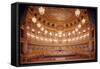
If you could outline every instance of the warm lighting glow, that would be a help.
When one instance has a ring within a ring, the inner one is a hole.
[[[39,27],[40,29],[41,25],[40,23],[39,23],[37,23],[37,27]]]
[[[85,34],[83,36],[85,39],[88,35],[89,37],[89,33]]]
[[[74,38],[77,40],[80,38],[78,37]]]
[[[75,15],[78,17],[80,14],[80,10],[78,9],[75,10]]]
[[[80,25],[79,23],[78,28],[81,28],[81,24]]]
[[[75,31],[73,29],[72,33],[75,34]]]
[[[58,36],[57,32],[56,34],[55,32],[55,36]]]
[[[61,30],[59,33],[58,31],[58,34],[62,34]]]
[[[90,27],[86,28],[89,30],[90,30]]]
[[[32,33],[31,37],[34,38],[35,37]]]
[[[37,37],[36,35],[36,39],[39,39],[38,35]]]
[[[60,35],[59,33],[59,37],[62,37],[61,33]]]
[[[82,40],[86,41],[84,40],[89,39],[89,33],[90,31],[88,30],[92,30],[92,26],[89,24],[90,25],[85,27],[84,24],[85,23],[87,23],[88,19],[84,18],[83,17],[83,16],[85,17],[84,14],[82,14],[82,17],[81,17],[80,16],[81,13],[84,13],[80,11],[82,11],[81,9],[77,9],[77,7],[74,11],[74,15],[78,21],[79,21],[77,25],[73,27],[65,27],[65,25],[67,26],[68,24],[61,24],[63,23],[56,24],[57,28],[54,28],[53,30],[53,28],[46,25],[44,25],[46,26],[42,25],[41,20],[42,14],[44,17],[45,12],[46,8],[45,10],[46,7],[40,7],[38,8],[39,16],[40,16],[38,19],[37,15],[33,16],[31,19],[31,20],[36,27],[34,28],[30,26],[30,24],[26,26],[25,25],[26,29],[25,31],[29,32],[25,34],[31,39],[32,38],[34,42],[34,39],[38,41],[36,42],[41,41],[41,42],[43,41],[44,43],[41,44],[45,44],[45,42],[48,43],[48,44],[51,43],[51,46],[53,42],[55,46],[56,45],[59,45],[60,43],[64,45],[67,44],[65,45],[73,45],[78,43],[79,44],[78,42],[82,42]],[[47,21],[46,22],[48,25],[52,23],[49,21],[51,20]],[[45,22],[46,19],[45,20],[45,16],[42,21],[43,22]],[[54,16],[50,15],[51,18],[50,19]],[[65,18],[66,21],[66,15],[64,16]],[[77,22],[75,19],[75,23]],[[56,17],[52,18],[55,19],[55,18]],[[80,18],[81,18],[81,20],[80,22]],[[37,20],[39,19],[40,21]],[[74,20],[73,18],[72,20]],[[69,21],[68,23],[70,23]],[[67,43],[68,41],[68,44]]]
[[[77,32],[80,34],[82,32]]]
[[[41,31],[38,31],[38,35],[40,32]]]
[[[80,38],[81,40],[83,36],[80,36]]]
[[[86,32],[86,30],[83,30],[83,32]]]
[[[86,20],[84,19],[82,19],[82,23],[84,24]]]
[[[44,31],[44,28],[42,26],[41,31]]]
[[[71,41],[71,39],[68,39],[68,41]]]
[[[86,34],[82,36],[84,37],[84,38],[88,35]]]
[[[76,27],[75,31],[77,32],[78,30]]]
[[[38,8],[40,15],[43,15],[45,12],[45,8],[43,7],[39,7],[39,10]]]
[[[30,36],[30,33],[27,32],[27,36]]]
[[[32,22],[34,23],[38,22],[37,21],[36,17],[32,17]]]
[[[36,30],[32,29],[32,33],[33,32]]]
[[[74,41],[75,39],[76,38],[71,39]]]
[[[50,35],[52,35],[51,31],[49,34]]]
[[[48,41],[47,37],[46,39],[45,37],[45,41]]]
[[[54,39],[54,42],[58,42],[58,40],[56,39]]]
[[[63,33],[63,36],[65,36],[65,33]]]
[[[63,38],[63,42],[66,42],[68,40],[64,39]]]
[[[43,32],[46,34],[49,32],[46,30]]]
[[[68,35],[69,36],[72,34],[69,32]]]

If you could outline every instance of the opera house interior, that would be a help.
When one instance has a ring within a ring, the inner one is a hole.
[[[59,7],[35,6],[27,6],[29,7],[25,8],[24,12],[21,13],[23,13],[20,17],[20,54],[21,61],[19,61],[23,64],[28,63],[33,63],[50,62],[56,62],[67,61],[71,61],[88,60],[95,59],[96,45],[96,33],[95,35],[96,29],[95,30],[96,25],[95,25],[96,23],[94,18],[92,14],[91,16],[92,11],[86,8],[75,8]]]

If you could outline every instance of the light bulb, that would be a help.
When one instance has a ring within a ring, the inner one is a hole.
[[[61,30],[59,33],[58,31],[58,34],[62,34]]]
[[[82,32],[77,32],[80,34]]]
[[[64,39],[63,38],[63,42],[66,42],[68,40]]]
[[[44,28],[42,26],[41,31],[44,31]]]
[[[33,32],[36,30],[32,29],[32,33]]]
[[[49,32],[46,30],[43,32],[46,34]]]
[[[27,32],[27,36],[30,36],[30,33]]]
[[[36,17],[32,17],[32,22],[34,23],[38,22],[37,21]]]
[[[82,21],[83,25],[84,24],[86,20],[83,18]]]
[[[76,27],[75,31],[77,32],[78,30]]]
[[[81,28],[81,24],[80,25],[79,23],[78,28]]]
[[[52,35],[51,31],[49,34],[50,35]]]
[[[69,36],[72,34],[69,32],[68,35]]]
[[[83,30],[83,32],[86,32],[86,30]]]
[[[73,29],[72,33],[75,34],[75,31]]]
[[[90,30],[90,27],[86,28],[89,30]]]
[[[57,32],[56,34],[55,32],[55,36],[58,36]]]
[[[65,33],[63,33],[63,36],[65,36]]]
[[[80,36],[80,38],[81,40],[83,36]]]
[[[54,42],[58,42],[58,40],[56,39],[54,39]]]
[[[75,39],[76,38],[71,39],[74,41]]]
[[[46,39],[45,37],[45,41],[48,41],[47,37]]]
[[[60,35],[59,33],[59,37],[62,37],[61,33]]]
[[[40,32],[41,31],[38,31],[38,35]]]
[[[37,37],[36,35],[36,39],[39,39],[38,35]]]
[[[41,25],[40,23],[39,23],[37,23],[37,27],[39,27],[40,29]]]

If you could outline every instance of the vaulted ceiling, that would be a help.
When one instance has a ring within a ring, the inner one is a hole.
[[[48,7],[36,6],[32,7],[34,6],[29,6],[26,11],[25,22],[27,30],[28,28],[27,33],[27,35],[31,37],[32,37],[30,41],[33,43],[33,42],[35,43],[39,43],[37,42],[44,44],[48,43],[49,41],[51,45],[54,44],[66,44],[64,45],[68,44],[72,44],[70,42],[78,43],[80,42],[84,43],[82,42],[87,42],[88,38],[89,40],[89,35],[92,25],[90,22],[88,14],[87,9],[75,8],[65,8],[59,7],[61,8],[53,7]],[[34,38],[38,40],[39,41],[34,40]],[[43,42],[43,41],[47,41],[48,42]],[[66,43],[63,43],[64,42]]]

